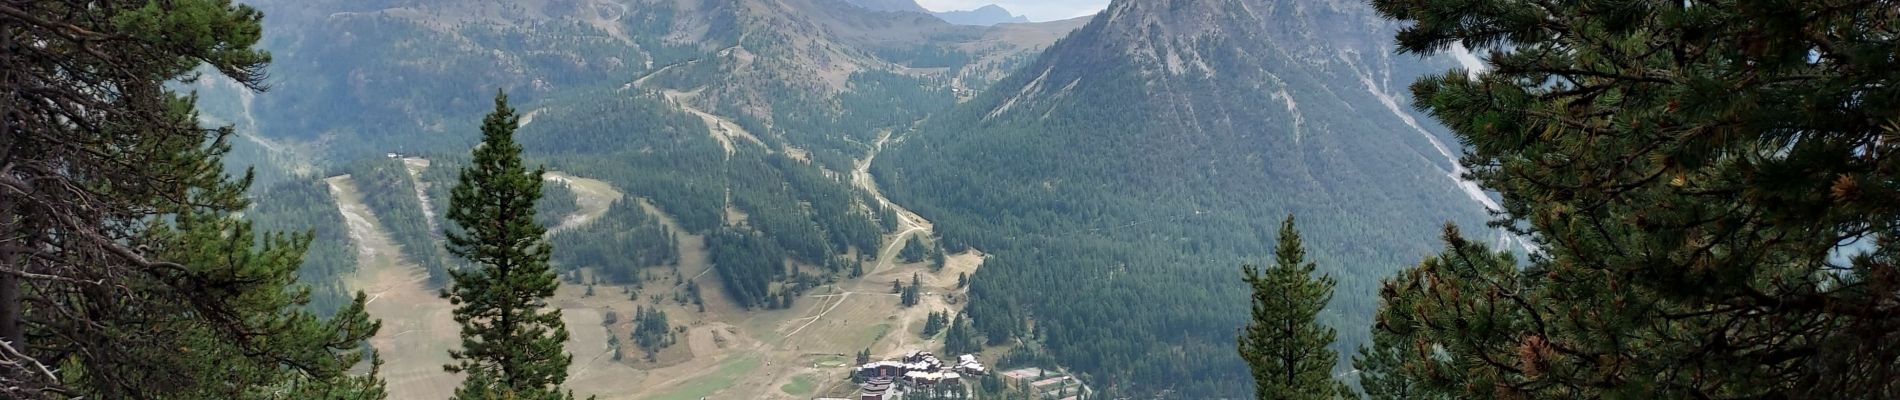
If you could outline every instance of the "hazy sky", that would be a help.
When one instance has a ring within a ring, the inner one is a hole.
[[[1067,19],[1096,13],[1104,8],[1110,0],[916,0],[919,4],[928,9],[935,11],[966,10],[978,8],[990,4],[995,4],[1007,9],[1016,14],[1028,16],[1031,20],[1038,22]]]

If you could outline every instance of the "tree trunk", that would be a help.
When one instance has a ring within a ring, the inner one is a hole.
[[[0,136],[8,146],[0,146],[0,173],[9,173],[15,151],[14,146],[23,141],[22,120],[16,114],[15,108],[19,103],[18,95],[19,81],[16,48],[13,23],[0,18]],[[26,352],[24,329],[22,325],[21,282],[17,275],[0,273],[0,339],[22,353]],[[16,199],[12,195],[0,194],[0,268],[23,272],[25,269],[17,250],[28,244],[17,240],[20,230]]]

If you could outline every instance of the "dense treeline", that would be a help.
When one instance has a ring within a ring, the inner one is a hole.
[[[631,336],[635,344],[644,351],[648,361],[653,361],[658,352],[677,343],[677,334],[669,323],[665,312],[656,308],[651,310],[643,305],[638,307],[633,322],[634,328]]]
[[[632,201],[621,200],[612,205],[605,215],[591,223],[569,232],[557,233],[551,240],[557,249],[553,256],[555,264],[564,269],[593,268],[598,279],[609,283],[628,284],[640,281],[641,272],[644,268],[678,264],[680,255],[677,245],[678,234],[667,228]]]
[[[775,151],[739,142],[731,154],[709,136],[706,125],[696,117],[671,109],[664,98],[652,92],[614,92],[603,98],[581,98],[552,104],[536,123],[523,128],[523,142],[530,152],[547,156],[551,167],[610,182],[630,198],[650,199],[658,209],[674,217],[685,232],[655,231],[630,201],[624,201],[596,226],[556,238],[560,244],[576,243],[580,252],[562,259],[562,264],[604,266],[610,276],[632,277],[634,269],[655,265],[644,261],[678,259],[672,250],[659,250],[661,238],[687,234],[708,235],[708,246],[719,275],[736,300],[748,307],[784,307],[797,292],[815,285],[819,278],[789,273],[787,260],[817,267],[834,274],[845,272],[850,263],[838,257],[855,248],[862,254],[875,253],[885,229],[878,215],[890,215],[847,181],[847,177]],[[655,258],[610,261],[607,257],[626,254],[647,248]],[[632,228],[632,234],[603,235],[583,233]],[[728,227],[728,209],[743,217]]]
[[[747,308],[777,308],[779,294],[772,292],[772,282],[788,276],[789,270],[786,262],[787,252],[775,242],[762,237],[756,233],[727,229],[722,229],[708,237],[712,259],[728,293],[734,301]]]
[[[245,217],[254,222],[258,230],[278,232],[307,232],[313,236],[298,271],[298,280],[312,288],[310,308],[320,314],[326,315],[349,303],[355,294],[345,286],[344,278],[356,271],[356,252],[352,250],[345,222],[336,205],[327,182],[315,179],[292,179],[256,193],[252,202],[255,206],[246,212]]]

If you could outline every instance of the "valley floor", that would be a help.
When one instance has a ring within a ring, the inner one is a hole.
[[[931,311],[960,311],[963,301],[956,285],[959,274],[974,273],[985,256],[974,252],[950,256],[946,267],[933,274],[925,263],[902,263],[897,255],[905,242],[931,231],[930,222],[896,206],[902,220],[897,232],[887,235],[875,258],[865,264],[866,276],[815,289],[789,310],[745,310],[727,298],[707,253],[705,237],[680,234],[677,244],[680,256],[677,265],[657,267],[642,288],[564,283],[550,303],[560,308],[571,337],[565,348],[574,357],[567,386],[580,395],[611,399],[799,399],[821,394],[849,395],[852,388],[846,376],[853,354],[868,348],[877,357],[896,356],[911,349],[936,347],[936,339],[921,339],[922,324]],[[359,256],[359,270],[347,284],[372,296],[368,311],[386,324],[372,342],[386,362],[383,371],[394,399],[440,399],[449,397],[461,378],[442,371],[449,350],[459,343],[458,328],[450,316],[450,305],[427,286],[427,272],[405,257],[364,202],[349,175],[327,179]],[[546,179],[568,185],[576,195],[578,210],[549,231],[553,235],[592,223],[616,204],[636,204],[674,232],[684,232],[672,217],[646,199],[623,200],[623,193],[606,182],[552,171]],[[633,315],[642,307],[665,311],[672,325],[683,328],[677,344],[656,353],[651,359],[631,341]],[[905,308],[890,290],[892,280],[909,282],[916,273],[926,293],[920,306]],[[876,155],[875,149],[860,164],[852,179],[887,205],[869,175],[869,165]],[[674,297],[686,289],[686,280],[701,286],[705,310]],[[409,173],[418,175],[429,166],[426,160],[408,159]],[[617,358],[608,343],[611,336],[625,344]],[[605,324],[611,314],[616,324]]]

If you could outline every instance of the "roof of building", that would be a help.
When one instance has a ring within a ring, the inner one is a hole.
[[[1066,377],[1054,377],[1031,383],[1030,386],[1038,388],[1054,384],[1062,383],[1069,379]]]

